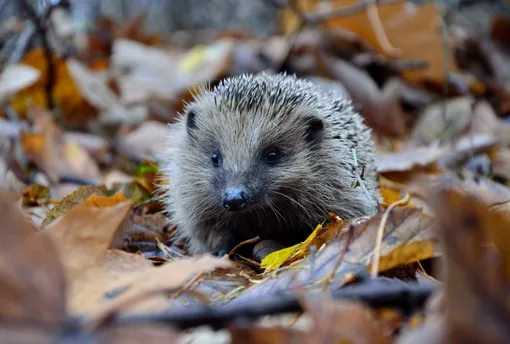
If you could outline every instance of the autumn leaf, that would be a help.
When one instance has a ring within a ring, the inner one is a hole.
[[[127,201],[127,200],[123,193],[122,192],[118,192],[113,195],[109,197],[95,194],[91,194],[85,203],[86,205],[90,206],[99,207],[97,208],[109,207]]]
[[[62,266],[52,241],[45,233],[37,233],[35,228],[26,221],[19,208],[15,206],[10,197],[4,190],[0,190],[0,247],[0,321],[5,323],[30,324],[53,328],[64,325],[66,320],[66,303],[63,297],[65,293],[65,283]]]
[[[40,169],[44,171],[53,182],[57,182],[61,176],[71,176],[95,182],[100,179],[100,172],[96,162],[92,158],[87,151],[80,146],[63,140],[62,133],[58,127],[50,114],[42,111],[37,111],[34,118],[35,126],[34,132],[22,132],[20,136],[21,141],[21,145],[27,157],[36,163]]]
[[[318,232],[322,229],[322,225],[319,224],[315,229],[304,242],[271,253],[266,256],[261,262],[260,266],[268,271],[275,270],[285,263],[289,263],[296,259],[299,259],[304,257],[309,246],[316,237]]]
[[[99,195],[103,195],[102,191],[95,187],[86,185],[87,186],[81,186],[58,202],[47,214],[45,218],[42,223],[42,227],[46,227],[49,223],[56,219],[70,210],[80,203],[86,202],[89,197],[94,194]]]
[[[84,99],[70,74],[64,59],[53,57],[52,62],[55,67],[55,83],[53,91],[53,97],[57,106],[60,110],[62,117],[70,123],[82,124],[95,118],[97,111],[92,105]],[[42,49],[33,49],[22,59],[22,63],[37,70],[40,74],[40,78],[33,84],[16,93],[12,98],[10,103],[14,110],[22,116],[26,116],[28,108],[32,107],[45,109],[49,106],[46,102],[45,86],[49,77],[46,61]]]
[[[38,80],[40,76],[40,71],[27,65],[19,64],[17,65],[8,65],[4,68],[0,74],[0,102],[4,102],[6,99],[14,94],[18,91],[29,86]]]
[[[457,68],[451,51],[447,53],[443,51],[444,46],[441,34],[441,18],[438,8],[432,3],[428,3],[412,8],[404,1],[397,2],[376,5],[384,31],[391,45],[402,52],[400,57],[412,60],[425,60],[429,66],[425,69],[403,71],[403,77],[408,81],[419,84],[429,81],[441,86],[444,82],[445,62],[449,67],[449,72],[456,72]],[[367,11],[360,11],[349,16],[335,17],[328,20],[323,25],[327,28],[340,28],[351,31],[364,39],[378,52],[386,56],[390,55],[384,48],[374,32],[373,22],[369,20]],[[328,2],[330,9],[345,7],[355,4],[358,0],[338,1]],[[451,40],[447,39],[448,49],[451,49]],[[323,7],[322,10],[326,11],[328,9]]]
[[[434,194],[440,227],[440,234],[445,253],[445,295],[447,302],[446,318],[447,338],[452,341],[476,341],[501,342],[509,340],[505,324],[508,319],[508,305],[504,301],[510,275],[510,252],[508,248],[510,218],[506,212],[491,212],[485,203],[475,194],[463,189],[461,184],[446,184]],[[497,310],[493,306],[498,305]]]

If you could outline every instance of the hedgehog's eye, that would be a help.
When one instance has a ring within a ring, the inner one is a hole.
[[[220,153],[216,152],[214,153],[212,153],[211,158],[212,162],[215,167],[218,167],[220,163],[220,157],[221,159]]]
[[[278,162],[280,156],[280,152],[276,149],[274,148],[270,148],[265,151],[263,157],[265,162],[269,164],[274,164]]]

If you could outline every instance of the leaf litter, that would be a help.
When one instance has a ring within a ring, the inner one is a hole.
[[[508,342],[506,292],[510,192],[507,53],[501,46],[506,21],[497,15],[487,23],[493,36],[483,36],[475,28],[443,22],[438,8],[431,3],[419,5],[406,1],[372,3],[306,0],[297,5],[281,2],[280,31],[267,39],[225,31],[217,35],[170,34],[169,40],[143,32],[143,16],[136,16],[122,27],[100,14],[96,28],[85,34],[86,49],[72,46],[76,41],[51,36],[51,47],[31,46],[17,63],[2,63],[0,74],[0,121],[2,190],[1,194],[0,249],[0,331],[7,342],[49,343],[64,332],[71,341],[86,338],[94,342],[176,342],[185,333],[181,327],[204,325],[223,328],[231,343],[315,343],[466,342]],[[258,248],[252,257],[236,250],[227,257],[189,257],[185,242],[175,235],[176,225],[168,221],[157,194],[157,186],[167,182],[159,176],[159,161],[168,130],[197,89],[230,75],[267,70],[297,73],[349,97],[373,130],[382,198],[375,216],[343,220],[332,213],[314,228],[307,240],[290,247],[255,240]],[[348,300],[333,296],[342,291],[357,293],[357,287],[366,287],[370,293]],[[406,293],[378,295],[378,282],[395,291],[406,288]],[[63,25],[63,12],[48,13],[56,26]],[[425,289],[428,304],[405,301],[404,294],[421,300]],[[57,46],[69,45],[69,56],[59,55]],[[263,325],[257,315],[271,318]],[[446,67],[450,74],[447,82],[443,79]],[[446,24],[447,36],[440,34]]]

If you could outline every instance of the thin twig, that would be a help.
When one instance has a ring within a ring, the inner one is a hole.
[[[176,299],[190,288],[191,288],[192,285],[204,278],[206,274],[204,273],[200,273],[195,276],[188,282],[179,290],[174,293],[170,298],[170,299],[174,300]]]
[[[28,0],[21,0],[21,4],[35,27],[38,35],[41,41],[42,46],[47,66],[48,76],[45,86],[45,92],[47,105],[50,110],[54,110],[55,106],[53,98],[53,89],[56,77],[55,72],[55,68],[52,59],[52,53],[48,42],[47,35],[47,29],[46,25],[38,16],[38,15],[32,6],[28,2]]]
[[[254,243],[259,241],[260,239],[260,237],[256,236],[256,237],[246,240],[242,242],[237,245],[228,253],[228,257],[229,257],[240,247],[244,245]]]
[[[334,279],[335,276],[343,261],[349,246],[351,242],[354,235],[354,226],[350,225],[348,230],[347,233],[347,238],[346,238],[344,247],[336,262],[331,274],[324,284],[323,290],[326,291],[329,286],[333,283]]]
[[[377,235],[376,242],[374,259],[372,265],[371,273],[371,277],[373,278],[377,277],[378,272],[379,268],[379,263],[381,252],[381,248],[384,231],[385,226],[391,212],[394,208],[398,206],[405,205],[409,202],[410,198],[410,194],[408,192],[404,198],[391,204],[387,209],[383,215],[381,221],[377,230]]]

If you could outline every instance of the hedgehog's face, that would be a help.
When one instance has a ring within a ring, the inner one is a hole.
[[[307,186],[309,179],[314,177],[314,172],[319,168],[317,164],[320,144],[323,138],[324,124],[321,119],[307,112],[303,115],[291,114],[284,116],[275,116],[260,113],[260,109],[247,113],[226,113],[215,107],[202,108],[196,104],[188,110],[185,121],[188,139],[187,145],[194,145],[193,149],[188,149],[190,166],[183,166],[185,173],[189,173],[190,184],[202,184],[195,190],[202,193],[199,197],[201,202],[211,211],[218,213],[224,212],[226,216],[234,216],[257,209],[266,209],[273,213],[286,204],[298,203],[295,196]]]

